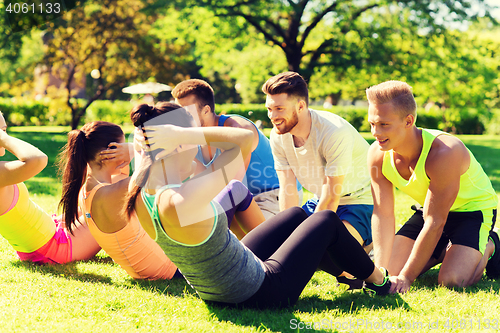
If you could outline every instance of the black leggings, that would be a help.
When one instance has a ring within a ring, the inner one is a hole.
[[[365,279],[372,274],[375,266],[359,243],[348,231],[335,213],[328,210],[312,214],[310,218],[300,207],[294,207],[280,213],[258,226],[242,239],[242,243],[246,246],[260,259],[264,262],[265,270],[265,279],[259,290],[252,297],[240,304],[245,306],[263,308],[281,306],[290,306],[295,304],[304,288],[313,275],[325,254],[329,256],[333,263],[341,269],[361,279]]]

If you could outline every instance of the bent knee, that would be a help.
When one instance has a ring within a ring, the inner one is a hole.
[[[229,183],[225,186],[228,187],[231,189],[248,190],[246,186],[240,181],[235,179],[233,179],[229,181]]]
[[[316,215],[319,218],[329,220],[335,223],[343,224],[342,222],[336,213],[331,210],[330,210],[326,209],[328,210],[324,210],[317,212],[316,212],[312,215]]]
[[[308,216],[306,212],[305,212],[303,208],[296,206],[292,206],[294,207],[287,208],[286,211],[291,212],[293,214],[299,214],[304,216],[304,218],[307,218]]]
[[[462,274],[458,274],[454,272],[449,272],[445,274],[439,274],[438,279],[438,283],[443,286],[448,287],[464,287],[469,285],[470,283],[469,284],[470,277],[468,277]]]

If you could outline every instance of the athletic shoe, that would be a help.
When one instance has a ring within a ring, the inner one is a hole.
[[[498,234],[498,230],[491,230],[489,234],[489,238],[494,242],[495,248],[492,256],[490,257],[486,266],[486,274],[488,278],[497,280],[500,276],[500,240]]]
[[[339,276],[337,277],[336,278],[338,283],[340,283],[348,285],[350,287],[346,290],[353,290],[362,289],[364,284],[363,281],[363,280],[355,278],[352,279],[344,276]]]
[[[383,283],[380,285],[374,284],[376,283],[371,283],[365,282],[365,286],[363,288],[363,292],[367,294],[374,295],[379,295],[379,296],[388,294],[391,286],[391,281],[390,283],[388,271],[384,268],[379,268],[384,271],[383,272],[385,277]]]

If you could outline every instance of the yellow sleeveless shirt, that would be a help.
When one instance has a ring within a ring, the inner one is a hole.
[[[54,236],[56,229],[55,223],[49,215],[29,198],[28,191],[24,183],[20,183],[13,186],[18,186],[19,194],[16,205],[6,213],[0,216],[0,234],[9,241],[9,242],[16,251],[28,253],[36,251],[43,246]]]
[[[470,163],[468,170],[460,177],[460,187],[457,197],[450,210],[458,212],[467,212],[488,209],[496,209],[498,204],[498,199],[496,194],[488,177],[469,149]],[[440,135],[451,135],[437,130],[422,129],[423,146],[420,156],[416,164],[415,169],[409,180],[404,179],[397,170],[394,160],[394,154],[393,150],[385,152],[382,167],[382,173],[393,185],[414,199],[423,207],[430,182],[425,170],[425,164],[432,144],[435,138]]]

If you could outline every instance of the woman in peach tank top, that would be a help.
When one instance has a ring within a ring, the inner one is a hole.
[[[85,125],[79,130],[73,130],[68,135],[68,141],[62,154],[63,158],[60,165],[63,176],[63,193],[60,204],[66,217],[74,218],[82,214],[94,238],[106,253],[132,277],[136,279],[171,279],[177,271],[176,267],[144,230],[133,213],[130,219],[120,213],[128,188],[130,177],[128,177],[128,164],[130,160],[127,146],[124,142],[124,135],[120,127],[108,122],[96,121]],[[121,158],[105,159],[101,158],[101,152],[109,147],[119,149]],[[71,223],[68,228],[73,228]]]

